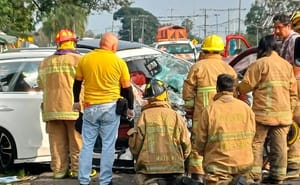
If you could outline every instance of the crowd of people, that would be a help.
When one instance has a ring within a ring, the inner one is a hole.
[[[128,131],[130,150],[135,160],[136,175],[134,179],[135,185],[174,184],[236,185],[257,184],[264,181],[273,184],[282,184],[285,179],[300,177],[300,140],[298,139],[291,145],[287,146],[287,134],[293,121],[300,123],[300,66],[298,62],[300,55],[297,51],[300,46],[300,28],[300,12],[291,17],[280,13],[273,18],[274,33],[261,38],[257,47],[257,60],[249,66],[242,80],[238,82],[237,75],[233,68],[223,61],[221,53],[224,49],[224,42],[220,36],[213,34],[205,38],[202,45],[202,52],[199,59],[190,69],[184,82],[182,94],[185,105],[186,118],[192,119],[192,129],[188,130],[185,119],[173,109],[169,101],[166,84],[160,80],[149,79],[145,86],[143,97],[147,102],[133,128]],[[44,59],[39,66],[38,84],[43,91],[42,116],[47,125],[51,156],[51,168],[55,179],[68,177],[77,178],[81,185],[88,185],[96,172],[92,167],[92,155],[97,136],[101,137],[102,147],[99,180],[100,185],[113,185],[112,170],[114,159],[115,147],[121,115],[115,110],[120,106],[120,98],[126,98],[129,106],[125,113],[128,118],[134,117],[134,99],[129,71],[125,61],[116,55],[118,44],[117,36],[109,32],[102,35],[98,48],[82,56],[76,50],[76,36],[69,30],[62,30],[56,35],[57,50],[54,54]],[[270,165],[268,177],[264,177],[262,171],[263,167],[264,145],[267,137],[269,141],[268,161]],[[75,130],[75,123],[78,117],[78,112],[83,112],[83,121],[81,134]],[[237,98],[251,92],[253,96],[253,103],[252,107]],[[282,42],[278,47],[278,37]]]

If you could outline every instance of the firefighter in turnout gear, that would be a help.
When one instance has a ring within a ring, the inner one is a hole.
[[[199,155],[194,145],[194,138],[197,134],[198,127],[201,123],[200,120],[202,116],[202,112],[204,108],[212,102],[214,97],[216,93],[216,83],[218,75],[224,73],[231,75],[235,79],[237,79],[237,75],[233,68],[223,61],[221,54],[224,49],[224,44],[223,40],[220,36],[216,35],[209,35],[204,41],[202,45],[202,50],[204,55],[202,60],[197,61],[191,68],[183,85],[183,98],[185,102],[185,110],[188,118],[192,118],[192,134],[191,138],[192,144],[192,150],[191,154],[189,158],[189,173],[191,174],[192,178],[200,182],[202,181],[202,177],[204,173],[202,165],[202,161],[203,157]]]
[[[141,185],[150,184],[157,181],[155,180],[163,179],[172,185],[174,181],[185,173],[185,161],[189,156],[191,149],[190,135],[185,122],[182,116],[171,108],[171,106],[168,100],[167,90],[163,82],[158,80],[153,79],[146,85],[143,98],[149,101],[142,109],[141,115],[138,120],[134,128],[133,128],[128,131],[129,139],[129,147],[136,161],[136,167],[135,165],[136,172],[135,181],[136,185]]]
[[[38,71],[38,83],[39,87],[43,92],[43,100],[42,113],[43,119],[46,123],[46,130],[49,135],[49,140],[51,156],[51,168],[53,172],[53,177],[59,179],[71,174],[72,177],[77,175],[78,167],[78,160],[79,154],[82,144],[81,136],[75,129],[75,121],[78,117],[78,112],[74,112],[72,108],[73,104],[73,85],[76,71],[75,70],[77,64],[81,58],[81,55],[75,50],[76,38],[72,31],[64,29],[58,32],[56,36],[57,50],[53,55],[47,57],[40,63]]]
[[[295,32],[300,33],[300,11],[298,11],[295,13],[294,14],[291,19],[292,24],[292,28]]]
[[[206,180],[206,185],[211,185],[228,184],[240,176],[244,176],[245,182],[252,165],[253,161],[252,142],[255,132],[255,117],[253,112],[249,106],[244,102],[233,97],[233,91],[235,80],[231,75],[225,74],[218,75],[217,84],[217,93],[214,97],[214,101],[204,109],[199,125],[196,131],[195,140],[196,146],[200,155],[203,155],[203,162]]]
[[[257,60],[250,65],[241,82],[238,87],[238,91],[243,94],[253,91],[253,104],[252,109],[255,114],[256,126],[256,132],[253,141],[253,147],[254,163],[251,172],[251,176],[254,181],[259,182],[261,181],[269,183],[282,184],[285,178],[287,169],[287,135],[289,128],[292,123],[292,117],[293,111],[297,103],[297,83],[294,75],[292,66],[285,60],[279,56],[275,50],[276,48],[276,43],[274,35],[268,35],[261,39],[258,46],[257,56]],[[262,173],[263,153],[264,143],[267,136],[269,137],[270,145],[269,159],[270,167],[269,176],[262,180]]]
[[[291,18],[289,16],[281,13],[274,16],[273,20],[274,26],[274,34],[282,41],[280,49],[280,56],[282,57],[293,66],[293,70],[297,81],[298,87],[298,102],[295,109],[293,113],[293,118],[296,123],[300,124],[300,103],[299,99],[300,91],[300,51],[299,53],[300,47],[300,37],[299,33],[295,32],[298,29],[299,25],[297,26],[300,16],[298,12]],[[300,141],[298,137],[294,143],[289,146],[288,151],[288,159],[287,174],[287,178],[295,178],[299,177],[300,171]]]

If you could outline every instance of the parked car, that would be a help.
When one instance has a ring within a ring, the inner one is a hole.
[[[42,92],[38,90],[37,86],[38,64],[46,57],[54,53],[56,48],[29,48],[27,49],[17,49],[4,53],[0,53],[0,169],[5,169],[14,164],[20,163],[47,162],[51,160],[50,156],[48,136],[45,131],[45,124],[42,120],[41,114]],[[136,115],[138,116],[142,103],[141,92],[145,83],[151,78],[155,78],[165,81],[168,85],[169,96],[174,108],[182,113],[183,100],[181,98],[183,82],[192,63],[178,58],[174,56],[139,43],[120,41],[117,54],[126,61],[129,68],[135,93],[136,101],[135,107]],[[122,117],[116,148],[117,150],[115,168],[133,168],[133,159],[128,147],[126,131],[133,125],[130,121]],[[83,40],[78,42],[77,48],[83,54],[99,46],[99,39]],[[100,158],[101,146],[97,143],[94,150],[94,157],[96,160]]]

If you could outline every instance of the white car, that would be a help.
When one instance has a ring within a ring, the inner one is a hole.
[[[42,121],[41,114],[42,92],[37,89],[37,71],[39,63],[47,56],[52,55],[56,48],[30,48],[28,49],[20,49],[5,53],[0,53],[0,169],[5,169],[16,163],[47,162],[51,160],[50,155],[48,137],[45,131],[45,123]],[[121,57],[126,60],[131,74],[134,87],[139,90],[142,85],[150,78],[154,78],[162,80],[168,84],[170,97],[172,103],[175,109],[181,109],[183,104],[181,94],[183,82],[192,64],[167,53],[155,49],[138,43],[122,42],[121,40],[117,53]],[[126,134],[127,130],[132,126],[132,122],[121,118],[121,123],[119,131],[119,135],[116,146],[117,151],[115,159],[129,161],[131,166],[134,162],[128,148],[128,138]],[[97,48],[99,44],[99,40],[85,40],[77,42],[79,51],[84,54],[92,49]],[[100,153],[101,146],[97,145],[94,150],[95,158],[100,157]],[[139,107],[134,107],[138,111]]]
[[[196,48],[192,43],[190,40],[171,40],[169,41],[161,41],[153,43],[152,46],[155,48],[165,52],[170,53],[177,56],[177,57],[193,62],[197,61],[199,55]]]

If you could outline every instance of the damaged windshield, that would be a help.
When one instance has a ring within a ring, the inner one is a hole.
[[[169,85],[175,92],[180,93],[182,92],[183,83],[189,71],[190,66],[191,68],[192,63],[179,59],[171,55],[160,55],[154,58],[154,60],[159,64],[160,68],[161,68],[159,72],[154,75],[155,78],[163,81]]]
[[[143,85],[146,81],[146,77],[148,79],[153,78],[164,81],[168,87],[168,92],[170,101],[172,102],[173,108],[179,109],[184,103],[182,99],[182,94],[183,83],[189,71],[189,69],[192,65],[192,63],[178,58],[172,55],[167,54],[163,53],[158,55],[150,55],[137,58],[138,57],[130,58],[125,58],[128,65],[129,70],[131,74],[131,78],[134,83],[139,91],[143,91]]]

